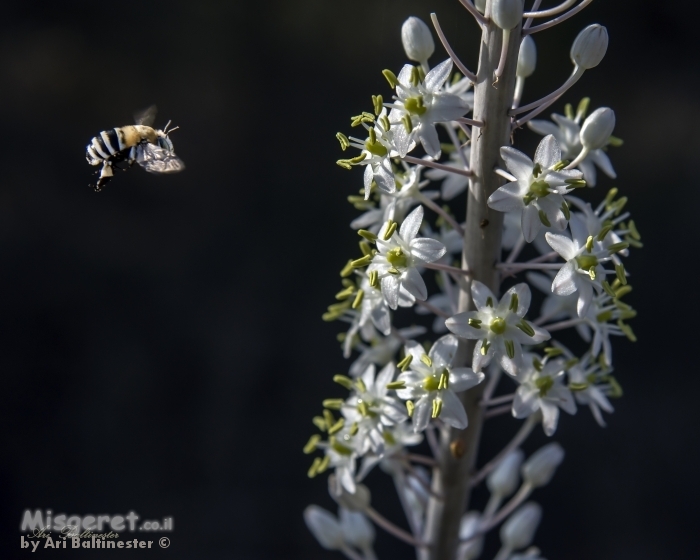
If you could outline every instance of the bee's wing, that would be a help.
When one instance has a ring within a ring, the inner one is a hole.
[[[157,113],[157,109],[156,105],[152,105],[142,111],[138,112],[134,114],[135,123],[139,125],[152,126],[155,121],[155,118]]]
[[[147,171],[154,173],[173,173],[178,172],[184,169],[184,163],[172,152],[166,150],[154,144],[146,143],[138,146],[136,162]]]

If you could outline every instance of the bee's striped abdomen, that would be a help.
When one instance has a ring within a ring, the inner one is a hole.
[[[101,132],[98,136],[94,137],[87,148],[87,154],[88,160],[92,160],[96,164],[101,161],[109,159],[125,149],[124,136],[120,128],[115,128]]]

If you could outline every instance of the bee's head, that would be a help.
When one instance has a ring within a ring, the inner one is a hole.
[[[173,146],[172,142],[169,138],[169,134],[173,132],[180,127],[169,128],[171,121],[168,122],[163,130],[157,130],[156,132],[158,137],[157,140],[157,144],[162,148],[170,152],[173,152]]]

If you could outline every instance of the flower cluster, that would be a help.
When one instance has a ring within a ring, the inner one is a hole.
[[[316,454],[308,473],[312,478],[330,469],[329,488],[340,507],[340,519],[314,505],[306,510],[306,523],[322,545],[350,557],[372,559],[374,534],[366,516],[407,542],[419,546],[427,522],[430,500],[436,499],[432,477],[441,475],[441,444],[458,460],[466,452],[461,437],[475,414],[482,420],[503,414],[525,421],[513,442],[473,477],[486,481],[491,497],[483,512],[468,511],[462,519],[457,557],[464,560],[480,556],[484,534],[502,522],[500,560],[542,558],[531,544],[541,517],[541,507],[526,500],[534,489],[549,482],[565,453],[556,443],[549,444],[526,460],[518,446],[538,423],[549,437],[555,433],[561,409],[571,415],[587,405],[598,425],[606,425],[602,414],[614,412],[610,400],[623,394],[613,375],[611,335],[636,340],[628,321],[637,314],[623,299],[631,290],[623,260],[642,242],[617,188],[611,188],[596,206],[577,196],[596,184],[596,167],[611,179],[616,176],[606,151],[623,143],[612,135],[615,123],[613,110],[603,107],[588,114],[589,98],[549,120],[532,120],[604,57],[608,33],[600,26],[589,26],[578,36],[570,53],[575,72],[563,87],[537,102],[520,106],[524,83],[536,67],[536,49],[531,35],[521,42],[514,95],[507,108],[513,133],[524,124],[544,136],[532,157],[508,145],[500,147],[501,167],[486,170],[506,180],[482,200],[502,216],[501,249],[489,271],[471,269],[461,251],[483,241],[488,220],[478,225],[485,232],[475,238],[460,217],[465,213],[444,203],[481,196],[470,191],[472,150],[484,124],[470,115],[476,101],[470,87],[478,80],[456,58],[433,19],[451,58],[429,67],[435,47],[430,29],[418,18],[408,18],[401,33],[406,55],[417,65],[407,64],[397,73],[383,70],[392,96],[372,95],[372,108],[351,118],[351,125],[363,134],[336,134],[342,150],[355,149],[360,153],[337,162],[342,169],[364,168],[362,190],[347,200],[362,213],[349,224],[358,233],[360,254],[348,259],[340,272],[342,287],[322,318],[347,324],[339,337],[345,357],[353,359],[345,373],[332,378],[347,393],[324,400],[322,412],[312,420],[318,430],[304,447],[305,453]],[[410,535],[373,511],[364,479],[376,465],[393,478],[412,531]],[[523,15],[521,2],[494,2],[493,23],[502,31],[504,54]],[[582,341],[571,350],[555,339],[557,331],[572,329]],[[503,58],[494,71],[494,86],[509,68]],[[478,4],[470,10],[482,26],[489,24]]]

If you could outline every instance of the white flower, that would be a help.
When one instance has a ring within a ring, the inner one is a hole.
[[[477,339],[472,360],[472,366],[475,371],[481,371],[495,356],[503,369],[512,375],[516,374],[517,364],[522,354],[522,344],[535,344],[550,339],[549,333],[525,320],[524,316],[529,308],[531,297],[530,289],[526,284],[521,283],[509,289],[498,302],[489,288],[480,282],[473,281],[471,287],[472,298],[477,310],[460,313],[446,320],[446,325],[449,330],[462,338]]]
[[[560,407],[571,415],[576,413],[576,405],[570,390],[563,384],[564,364],[562,360],[552,360],[542,363],[535,354],[524,354],[521,366],[518,370],[516,380],[520,385],[517,391],[513,402],[512,413],[515,418],[525,418],[541,409],[543,419],[542,423],[546,435],[551,436],[555,431],[557,426]]]
[[[458,343],[457,338],[452,335],[445,335],[436,341],[427,356],[420,344],[410,341],[406,346],[406,355],[409,360],[409,370],[399,375],[396,382],[404,382],[405,388],[397,389],[397,394],[401,399],[413,401],[414,407],[412,413],[414,431],[419,432],[425,429],[432,418],[440,418],[443,422],[459,429],[467,428],[468,420],[464,407],[455,393],[467,390],[484,380],[484,373],[476,373],[469,367],[452,367],[452,361],[456,352]]]
[[[612,370],[608,367],[602,368],[599,362],[594,361],[591,353],[586,353],[577,363],[569,367],[567,374],[569,378],[570,386],[574,388],[574,395],[578,403],[589,407],[597,423],[602,427],[606,425],[601,410],[612,414],[615,410],[607,397],[613,390],[613,386],[607,382],[612,380],[610,374]],[[568,350],[567,355],[572,356]]]
[[[585,222],[575,214],[571,214],[570,224],[572,239],[560,234],[547,232],[545,236],[548,243],[567,263],[559,270],[552,283],[552,292],[563,296],[578,292],[577,312],[579,317],[585,316],[594,294],[594,289],[599,293],[602,289],[602,284],[608,271],[603,268],[603,263],[611,260],[611,251],[606,246],[590,233]]]
[[[361,327],[371,321],[378,331],[385,335],[389,335],[391,330],[391,319],[390,312],[381,291],[371,286],[367,277],[363,275],[361,280],[360,289],[364,292],[360,306],[360,314],[359,323]]]
[[[534,162],[522,152],[507,146],[501,148],[501,156],[515,180],[500,187],[488,198],[488,204],[492,209],[502,212],[520,211],[522,231],[526,242],[533,242],[542,224],[561,230],[565,229],[568,218],[568,208],[563,197],[575,187],[571,185],[582,177],[579,171],[559,169],[555,170],[561,161],[561,152],[554,135],[548,135],[539,144],[535,154]]]
[[[326,459],[328,466],[335,469],[337,483],[346,491],[351,494],[355,494],[356,488],[355,474],[356,468],[356,461],[361,452],[361,447],[364,442],[359,438],[354,437],[350,426],[345,426],[338,432],[333,435],[330,435],[328,441],[324,441],[318,442],[317,447],[325,451]],[[336,493],[340,493],[340,488],[338,488]]]
[[[387,385],[393,378],[396,369],[394,363],[390,362],[375,377],[376,369],[374,365],[369,365],[363,374],[355,381],[353,394],[346,400],[341,409],[347,425],[351,427],[360,455],[364,455],[370,448],[376,453],[382,453],[385,441],[384,434],[385,427],[402,422],[407,418],[405,408],[397,398],[387,396]]]
[[[562,151],[562,157],[568,160],[572,160],[578,156],[583,148],[580,137],[581,129],[580,124],[585,114],[585,110],[579,110],[575,116],[571,114],[572,119],[558,114],[553,114],[552,119],[556,124],[543,120],[530,120],[527,125],[534,131],[543,135],[553,135],[557,140]],[[603,149],[590,150],[587,156],[576,166],[583,172],[584,178],[588,186],[592,187],[596,185],[596,166],[602,170],[607,176],[614,179],[616,175],[609,158]]]
[[[347,144],[342,144],[344,149],[350,146],[360,149],[362,153],[356,158],[338,161],[339,165],[348,169],[355,164],[365,166],[364,179],[364,191],[365,199],[369,199],[373,180],[382,192],[393,193],[396,189],[394,174],[390,158],[394,158],[399,155],[395,148],[393,133],[384,108],[371,127],[365,122],[360,123],[369,133],[366,139],[351,137],[346,138]]]
[[[404,289],[417,299],[423,300],[427,299],[427,290],[421,274],[415,267],[438,260],[445,253],[446,249],[440,242],[427,238],[416,238],[423,218],[423,209],[420,205],[405,218],[397,234],[395,222],[391,224],[387,222],[380,230],[376,243],[379,253],[374,256],[368,270],[368,274],[376,271],[378,278],[381,283],[381,290],[391,309],[396,309],[399,303],[399,290]]]
[[[439,139],[435,124],[450,121],[463,116],[470,108],[468,102],[458,94],[443,91],[443,86],[452,69],[452,60],[448,59],[434,67],[425,77],[424,81],[420,82],[417,67],[405,65],[397,77],[396,93],[397,97],[389,116],[392,127],[394,144],[402,158],[411,150],[416,138],[420,139],[424,149],[432,158],[438,158],[441,152]],[[410,121],[412,130],[408,131],[402,120],[406,116]]]

